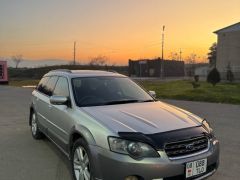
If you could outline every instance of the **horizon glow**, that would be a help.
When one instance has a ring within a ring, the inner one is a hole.
[[[171,59],[172,53],[179,53],[181,48],[183,60],[185,60],[192,54],[196,54],[199,61],[205,60],[210,46],[217,41],[214,31],[235,23],[239,22],[240,13],[239,9],[240,5],[240,0],[231,0],[227,1],[221,0],[203,1],[183,0],[169,0],[167,1],[159,0],[72,0],[68,1],[64,0],[43,0],[39,1],[25,0],[1,0],[0,5],[0,57],[10,57],[17,54],[22,54],[25,59],[56,59],[73,60],[73,42],[77,41],[77,50],[76,59],[80,62],[85,63],[90,59],[99,55],[106,56],[111,64],[124,65],[128,63],[128,59],[139,59],[161,57],[162,26],[165,25],[165,50],[164,48],[165,59]]]

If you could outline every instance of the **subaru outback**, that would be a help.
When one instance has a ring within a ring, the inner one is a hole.
[[[219,142],[215,137],[212,129],[207,121],[183,109],[167,104],[156,99],[154,91],[147,92],[146,90],[129,78],[118,73],[102,71],[76,70],[55,70],[45,74],[32,94],[29,123],[32,135],[34,139],[48,138],[68,157],[71,162],[71,166],[72,176],[74,180],[147,180],[204,179],[214,174],[218,168],[219,160]]]

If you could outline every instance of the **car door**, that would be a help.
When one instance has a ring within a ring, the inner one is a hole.
[[[39,87],[39,92],[36,98],[36,103],[37,115],[40,126],[45,133],[47,133],[49,128],[51,128],[52,124],[49,118],[50,110],[50,100],[49,100],[58,79],[58,77],[56,76],[50,76],[52,77],[48,77],[48,80],[44,82],[42,87]]]
[[[35,91],[33,91],[33,101],[34,109],[35,109],[38,121],[38,124],[41,129],[41,130],[45,132],[47,124],[45,118],[46,118],[46,114],[48,109],[47,105],[48,97],[46,93],[45,95],[46,90],[46,86],[50,78],[51,77],[45,76],[40,81]]]
[[[69,105],[51,105],[51,110],[50,117],[51,121],[54,125],[54,126],[51,133],[55,136],[54,139],[54,140],[57,144],[61,146],[61,148],[67,151],[67,146],[69,138],[69,134],[72,126],[73,124],[70,114],[71,114],[72,110],[70,101],[71,102],[70,98],[69,87],[68,79],[64,77],[59,77],[57,83],[53,92],[53,95],[57,96],[61,96],[66,97],[69,99]]]

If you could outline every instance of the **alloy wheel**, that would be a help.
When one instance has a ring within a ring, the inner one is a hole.
[[[33,135],[36,135],[37,131],[37,127],[36,116],[34,112],[32,115],[31,128]]]
[[[76,179],[77,180],[90,180],[91,177],[90,172],[90,164],[88,155],[85,149],[81,146],[77,147],[74,153],[74,161],[73,163],[74,167],[74,171]]]

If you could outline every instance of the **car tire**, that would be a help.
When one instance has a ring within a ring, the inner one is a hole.
[[[42,132],[40,130],[38,126],[36,114],[37,113],[33,112],[31,114],[31,132],[34,139],[38,140],[43,138],[44,136]]]
[[[79,139],[74,142],[71,154],[71,164],[72,174],[73,180],[93,180],[93,169],[91,165],[92,164],[91,155],[88,144],[87,143],[84,139]]]

